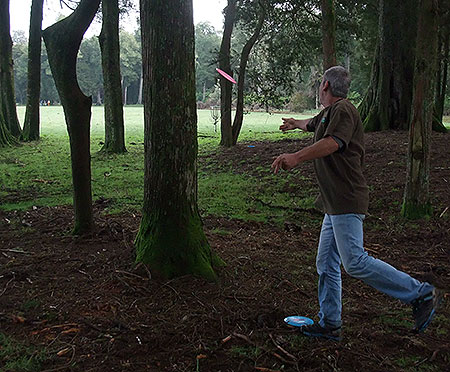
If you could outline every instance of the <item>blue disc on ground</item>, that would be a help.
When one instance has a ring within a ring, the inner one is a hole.
[[[289,316],[285,318],[284,317],[284,321],[287,325],[297,327],[301,327],[306,325],[310,325],[314,324],[314,321],[311,319],[307,317],[301,316]]]

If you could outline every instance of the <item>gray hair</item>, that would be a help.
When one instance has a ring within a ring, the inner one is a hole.
[[[323,77],[324,81],[328,81],[331,90],[331,94],[335,97],[341,97],[346,98],[349,90],[351,80],[349,72],[345,68],[341,66],[334,66],[326,70]]]

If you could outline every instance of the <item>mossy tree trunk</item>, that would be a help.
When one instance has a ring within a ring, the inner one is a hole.
[[[194,53],[194,33],[192,0],[141,0],[141,23],[144,88],[145,154],[145,170],[143,216],[135,243],[137,256],[136,261],[146,263],[154,273],[164,278],[169,278],[188,274],[192,274],[212,279],[216,278],[212,266],[216,259],[213,255],[204,233],[197,205],[197,125]]]
[[[12,144],[16,142],[14,137],[11,135],[4,119],[2,110],[0,110],[0,147],[4,147]],[[0,85],[0,91],[1,89],[1,83]]]
[[[119,9],[118,0],[102,0],[102,6],[103,20],[101,32],[99,36],[99,41],[101,49],[104,87],[105,142],[102,151],[114,153],[122,153],[126,152],[125,141],[124,120],[122,99],[122,92],[120,70],[119,22]]]
[[[441,14],[439,27],[438,42],[438,57],[435,100],[433,120],[433,130],[440,132],[446,133],[447,129],[443,124],[444,105],[447,87],[449,56],[450,32],[450,5],[444,5],[444,0],[440,0],[440,14]]]
[[[221,138],[220,145],[227,147],[231,147],[233,144],[232,121],[232,83],[220,76],[221,106]],[[225,9],[224,29],[219,54],[219,68],[227,73],[231,76],[233,75],[231,67],[230,57],[231,49],[231,38],[236,18],[236,8],[237,0],[228,0],[227,6]]]
[[[413,219],[430,216],[432,211],[429,194],[430,149],[434,94],[434,83],[436,75],[437,36],[438,28],[437,17],[438,11],[437,0],[420,0],[416,59],[415,63],[414,90],[408,153],[407,176],[402,212],[403,216]]]
[[[78,51],[84,34],[92,21],[98,9],[100,0],[82,0],[71,15],[44,30],[43,35],[47,50],[49,62],[64,111],[70,142],[73,187],[74,191],[74,203],[75,219],[74,234],[84,234],[90,232],[93,227],[92,194],[91,187],[90,138],[90,126],[92,98],[84,95],[78,84],[76,72],[76,63]]]
[[[10,23],[9,0],[0,0],[0,83],[1,87],[0,96],[0,109],[2,110],[4,120],[10,133],[17,138],[21,136],[21,130],[16,110],[14,80],[12,51],[12,42],[10,34]]]
[[[3,111],[1,108],[1,92],[0,94],[0,147],[3,147],[8,146],[13,144],[17,141],[16,140],[11,134],[4,118]],[[0,82],[0,93],[2,90],[1,79]]]
[[[40,136],[40,115],[39,111],[40,91],[41,63],[41,31],[43,12],[43,4],[44,0],[33,0],[31,8],[28,51],[27,92],[27,98],[26,111],[22,139],[26,141],[38,140]]]
[[[359,107],[360,114],[366,131],[377,131],[391,129],[407,129],[410,122],[410,113],[412,99],[414,68],[414,54],[417,29],[417,0],[381,0],[379,7],[379,40],[372,70],[370,85],[362,102]]]
[[[335,11],[334,0],[321,0],[322,22],[322,39],[323,61],[323,67],[324,71],[333,66],[337,65],[336,58],[336,18]]]
[[[259,11],[258,22],[252,35],[250,39],[246,43],[243,48],[241,54],[240,62],[238,79],[237,83],[238,87],[237,97],[236,112],[233,123],[232,127],[233,145],[236,145],[242,126],[243,122],[244,110],[244,86],[246,69],[249,58],[250,53],[253,47],[257,41],[260,35],[266,16],[266,10],[263,4],[259,2]]]

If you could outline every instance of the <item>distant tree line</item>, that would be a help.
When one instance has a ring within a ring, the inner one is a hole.
[[[141,104],[143,99],[138,96],[141,82],[141,44],[139,32],[130,33],[121,29],[120,34],[120,61],[124,104]],[[83,39],[78,56],[77,65],[77,71],[80,87],[86,95],[93,97],[93,103],[98,105],[104,103],[103,75],[102,76],[101,53],[97,35]],[[28,40],[23,31],[15,31],[12,35],[16,100],[19,105],[26,105],[28,49]],[[48,61],[46,48],[42,48],[41,57],[41,101],[49,101],[53,103],[60,102]]]
[[[244,84],[244,101],[247,109],[268,109],[280,108],[296,111],[302,111],[317,108],[318,103],[316,95],[322,68],[320,53],[322,40],[320,32],[320,16],[311,9],[305,8],[295,25],[288,19],[283,19],[283,32],[271,35],[270,28],[274,22],[273,18],[249,57],[247,68],[247,78]],[[366,93],[370,82],[374,53],[377,47],[377,35],[379,24],[377,7],[379,2],[371,1],[357,4],[350,1],[341,1],[336,8],[337,26],[336,38],[337,47],[337,62],[351,70],[352,82],[350,97],[355,103],[360,103]],[[218,75],[214,69],[218,64],[222,34],[206,21],[195,25],[196,97],[199,108],[206,108],[220,104],[220,91]],[[120,60],[123,100],[124,104],[142,104],[141,38],[138,30],[132,33],[120,29]],[[93,97],[94,105],[103,105],[104,95],[100,48],[97,35],[83,40],[78,57],[77,68],[79,83],[84,93]],[[28,40],[23,31],[15,31],[12,35],[16,102],[21,105],[26,104],[27,86]],[[232,70],[237,72],[240,61],[240,52],[245,44],[249,31],[248,14],[242,14],[237,20],[233,31],[230,61]],[[41,63],[41,101],[55,103],[60,102],[49,67],[46,49],[42,48]],[[450,114],[450,96],[447,91],[442,110],[444,114]],[[298,37],[294,40],[288,35],[298,30]],[[237,92],[233,92],[233,105],[237,97]],[[443,40],[442,50],[441,54],[445,52],[445,44]]]

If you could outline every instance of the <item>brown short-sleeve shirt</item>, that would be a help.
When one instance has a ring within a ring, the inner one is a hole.
[[[314,167],[320,190],[320,196],[316,204],[327,214],[345,214],[350,213],[367,214],[369,200],[367,183],[363,174],[364,158],[364,135],[362,123],[358,111],[347,99],[341,99],[323,110],[308,123],[307,129],[314,132],[314,142],[329,136],[336,137],[342,141],[343,145],[339,150],[328,156],[314,160]]]

